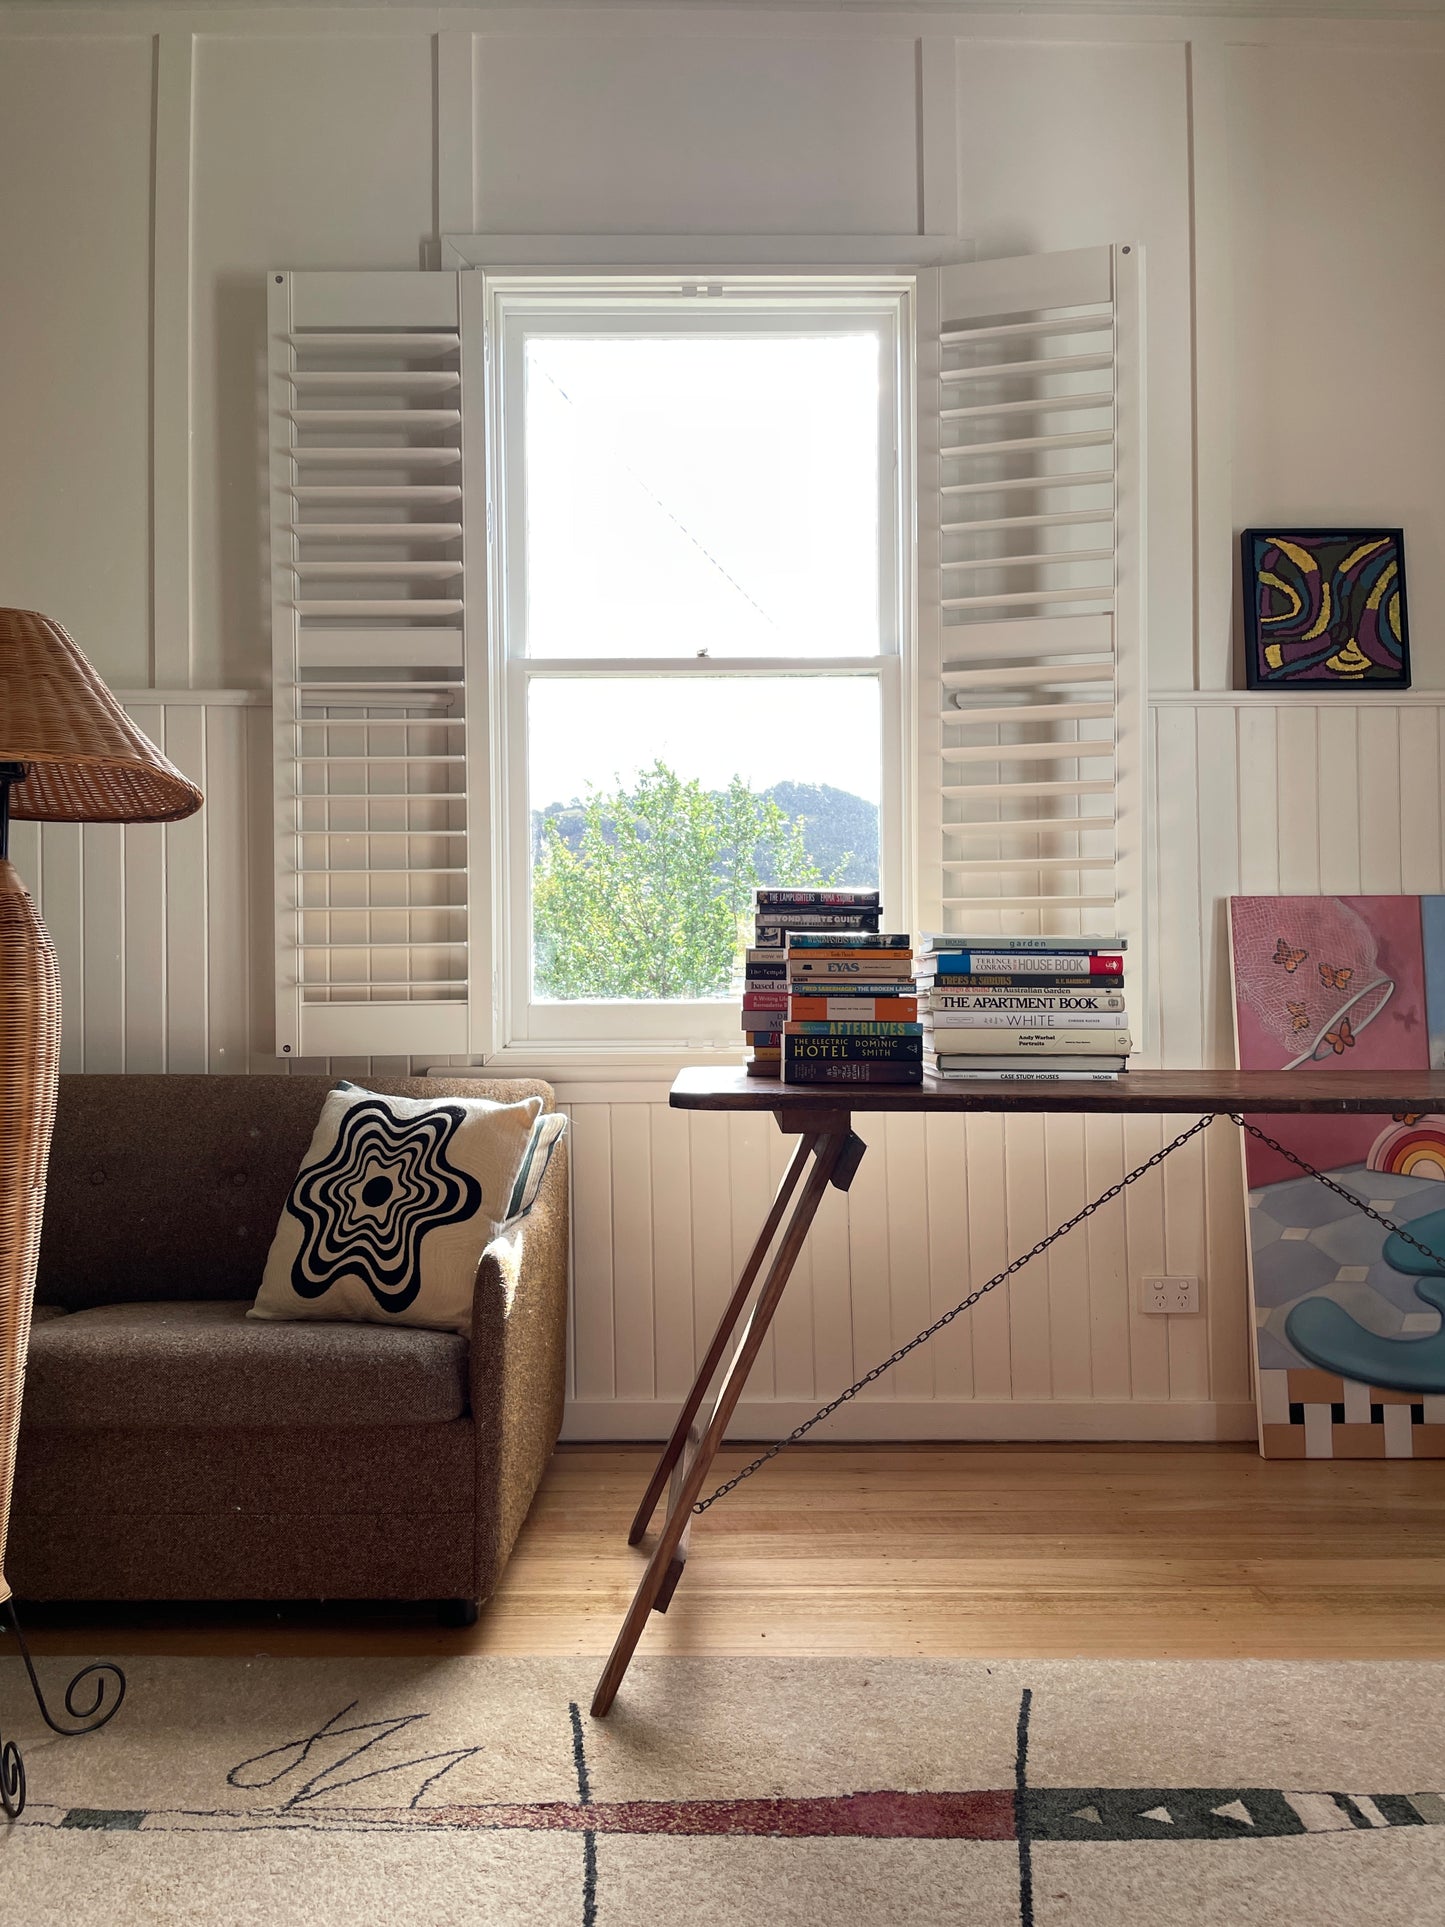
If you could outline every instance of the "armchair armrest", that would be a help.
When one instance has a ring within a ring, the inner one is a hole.
[[[470,1354],[470,1406],[476,1434],[477,1599],[488,1598],[501,1573],[560,1432],[565,1392],[569,1238],[568,1147],[565,1136],[555,1147],[532,1209],[496,1238],[482,1256],[475,1283]]]

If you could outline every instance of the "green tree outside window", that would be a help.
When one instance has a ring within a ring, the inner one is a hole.
[[[533,871],[534,978],[536,995],[552,999],[700,999],[726,995],[734,980],[758,885],[771,883],[794,887],[826,887],[839,881],[852,859],[848,853],[827,873],[808,855],[804,821],[736,777],[719,793],[680,776],[659,760],[629,787],[591,791],[561,822],[556,812],[543,816]]]

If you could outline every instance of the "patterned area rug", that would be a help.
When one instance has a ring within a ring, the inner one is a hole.
[[[607,1722],[586,1715],[598,1661],[461,1660],[134,1660],[126,1705],[105,1732],[69,1742],[42,1733],[16,1662],[0,1664],[0,1712],[27,1752],[30,1806],[0,1837],[0,1892],[7,1921],[76,1927],[185,1922],[187,1927],[353,1927],[364,1920],[392,1927],[791,1927],[886,1922],[918,1927],[1214,1927],[1304,1921],[1315,1927],[1427,1927],[1445,1914],[1445,1664],[637,1660]]]

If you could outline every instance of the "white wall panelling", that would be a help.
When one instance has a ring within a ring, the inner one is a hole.
[[[161,687],[185,687],[192,681],[192,461],[193,373],[192,192],[194,124],[194,36],[188,31],[158,33],[155,39],[155,101],[151,357],[152,431],[152,682]]]
[[[1133,241],[1148,251],[1148,669],[1152,753],[1151,1050],[1177,1065],[1228,1058],[1223,900],[1230,891],[1442,888],[1442,697],[1277,700],[1234,696],[1235,531],[1271,517],[1404,522],[1418,682],[1445,685],[1445,526],[1436,509],[1445,406],[1435,325],[1445,303],[1445,22],[1185,13],[906,9],[193,7],[171,4],[0,7],[0,244],[9,279],[0,312],[0,599],[62,619],[209,798],[201,818],[171,828],[17,827],[15,843],[62,953],[68,1070],[272,1070],[264,270],[416,268],[446,232],[788,234],[968,236],[979,259]],[[1223,1126],[833,1421],[877,1435],[1246,1435],[1248,1386],[1238,1154]],[[1157,1123],[973,1120],[878,1128],[852,1198],[830,1195],[742,1427],[767,1433],[834,1391],[1060,1215],[1159,1144]],[[577,1272],[570,1430],[622,1436],[657,1430],[683,1385],[786,1148],[770,1125],[669,1114],[656,1087],[595,1080],[562,1088],[576,1119]],[[1205,1276],[1205,1316],[1167,1322],[1133,1313],[1129,1280],[1160,1267]],[[1341,101],[1389,140],[1340,142],[1319,101]]]
[[[1199,1437],[1251,1435],[1240,1159],[1232,1130],[1223,1123],[915,1356],[832,1422],[839,1437]],[[1406,699],[1183,695],[1158,700],[1149,712],[1159,784],[1150,813],[1162,851],[1152,939],[1159,995],[1154,1060],[1178,1066],[1232,1061],[1225,899],[1236,892],[1445,890],[1441,786],[1445,693]],[[62,960],[65,1070],[279,1072],[270,1048],[270,708],[243,692],[127,692],[127,709],[207,793],[206,809],[183,825],[135,828],[16,825],[15,858],[38,898]],[[738,1433],[784,1431],[1174,1134],[1177,1119],[861,1119],[870,1150],[851,1193],[830,1195],[770,1340]],[[648,1437],[665,1428],[778,1181],[789,1146],[768,1119],[672,1113],[661,1082],[603,1083],[553,1079],[573,1120],[575,1290],[568,1427],[571,1437]],[[1204,1277],[1204,1316],[1161,1321],[1134,1310],[1132,1280],[1156,1270]],[[408,1071],[406,1059],[333,1061],[338,1075]]]

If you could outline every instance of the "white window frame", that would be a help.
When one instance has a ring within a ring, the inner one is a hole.
[[[492,995],[496,1048],[488,1062],[595,1059],[599,1055],[740,1054],[741,1044],[733,1001],[531,1003],[530,840],[526,768],[526,700],[532,680],[566,677],[861,675],[877,680],[880,692],[880,879],[888,919],[907,929],[913,918],[917,606],[913,563],[916,520],[917,279],[910,270],[629,269],[606,271],[530,266],[484,271],[482,298],[486,352],[487,490],[491,559],[485,671],[490,725],[486,733],[492,842]],[[530,323],[623,332],[666,301],[670,322],[716,329],[719,308],[741,321],[814,312],[820,324],[841,330],[864,315],[879,328],[885,345],[880,460],[882,652],[874,656],[768,659],[571,659],[526,657],[516,602],[521,593],[521,516],[506,509],[521,502],[519,377],[521,336]]]

